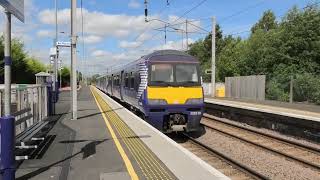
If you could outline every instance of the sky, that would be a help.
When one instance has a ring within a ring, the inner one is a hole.
[[[77,47],[78,53],[77,59],[78,69],[86,75],[91,75],[97,73],[104,74],[108,68],[125,64],[153,51],[161,49],[171,49],[186,50],[186,43],[191,43],[203,38],[211,31],[212,23],[212,16],[216,17],[217,22],[221,27],[224,35],[229,35],[240,36],[245,39],[252,25],[256,23],[264,12],[270,9],[275,13],[279,20],[284,16],[287,11],[295,5],[302,8],[309,4],[315,3],[315,0],[206,0],[167,0],[148,0],[148,19],[151,22],[145,22],[144,11],[144,0],[83,0],[83,7],[82,11],[83,19],[83,37],[81,24],[82,20],[81,11],[81,0],[77,0],[77,17],[78,43]],[[12,36],[19,39],[24,42],[26,52],[46,64],[50,63],[49,58],[49,50],[53,45],[53,40],[55,36],[55,18],[54,0],[25,0],[25,22],[23,23],[13,17]],[[58,6],[58,40],[66,42],[70,40],[70,0],[57,0]],[[70,48],[62,48],[60,54],[60,58],[64,66],[70,66]],[[163,21],[175,24],[174,29],[168,28],[166,43],[165,42],[164,23],[153,19],[160,19]],[[1,8],[0,19],[0,26],[2,34],[4,29],[4,12]],[[185,33],[186,28],[188,32],[188,40]],[[186,26],[186,20],[191,22]]]

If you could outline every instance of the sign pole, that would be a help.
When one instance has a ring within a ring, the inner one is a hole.
[[[2,174],[2,179],[9,180],[15,180],[15,157],[14,153],[15,143],[15,120],[13,116],[11,116],[11,66],[12,62],[11,55],[11,14],[9,11],[5,11],[6,16],[5,17],[6,25],[4,35],[4,47],[4,70],[5,92],[4,113],[4,117],[1,117],[0,124],[1,122],[1,139],[5,140],[1,142],[1,148],[0,169],[3,173]]]
[[[4,69],[5,73],[4,73],[5,93],[5,97],[4,108],[5,116],[9,116],[11,112],[11,105],[10,107],[11,101],[11,66],[12,62],[11,55],[11,13],[7,11],[4,13],[6,14],[6,18],[5,19],[6,23],[4,39],[4,59],[5,66]]]
[[[58,93],[58,88],[57,84],[58,80],[58,74],[57,70],[58,66],[57,67],[58,55],[58,47],[56,46],[57,42],[58,34],[58,24],[57,20],[58,22],[57,15],[57,0],[55,0],[55,34],[54,45],[55,49],[56,53],[55,51],[54,62],[54,82],[53,86],[54,92],[54,107],[57,101]]]
[[[72,120],[77,120],[77,81],[76,62],[76,45],[77,41],[76,30],[76,7],[77,1],[75,0],[71,0],[71,77],[72,101],[71,105],[72,103],[71,111],[72,109]]]
[[[212,90],[212,97],[214,98],[216,95],[216,87],[215,83],[216,83],[215,77],[216,71],[215,73],[216,67],[216,62],[215,51],[216,45],[215,38],[216,34],[215,30],[216,24],[216,18],[214,17],[212,17],[212,59],[211,66],[212,72],[211,76]]]
[[[4,104],[4,116],[0,118],[0,125],[1,129],[0,134],[0,179],[9,180],[15,180],[15,156],[14,152],[15,148],[15,118],[11,114],[11,67],[12,63],[11,50],[11,13],[21,21],[24,22],[24,0],[0,0],[0,4],[5,10],[5,20],[4,43],[4,85],[5,83],[4,96],[5,101]]]

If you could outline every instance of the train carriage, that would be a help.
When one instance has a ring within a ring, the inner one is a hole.
[[[203,90],[201,85],[201,81],[199,63],[197,59],[183,52],[174,50],[161,50],[142,57],[135,61],[122,67],[115,69],[98,79],[97,87],[109,95],[114,97],[124,102],[143,113],[147,122],[163,132],[168,133],[175,131],[197,131],[199,127],[201,118],[204,110]]]

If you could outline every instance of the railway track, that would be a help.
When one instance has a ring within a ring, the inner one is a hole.
[[[183,134],[183,136],[188,139],[184,142],[180,144],[194,154],[227,176],[234,180],[260,179],[268,179],[267,177],[239,162],[215,150],[200,142],[186,134]]]
[[[275,136],[263,133],[249,128],[241,126],[221,120],[210,115],[205,115],[201,122],[205,127],[211,130],[216,131],[220,133],[240,140],[253,145],[257,147],[271,152],[280,156],[284,156],[286,159],[290,159],[307,167],[309,167],[320,171],[320,149],[282,138]]]

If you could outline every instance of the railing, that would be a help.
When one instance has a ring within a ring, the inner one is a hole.
[[[48,115],[48,89],[46,85],[30,85],[19,84],[15,85],[12,85],[11,98],[11,107],[12,115],[15,116],[16,126],[16,135],[18,135],[26,130],[30,127],[46,119]],[[3,111],[4,99],[4,85],[0,85],[0,116],[2,117],[4,113]]]

